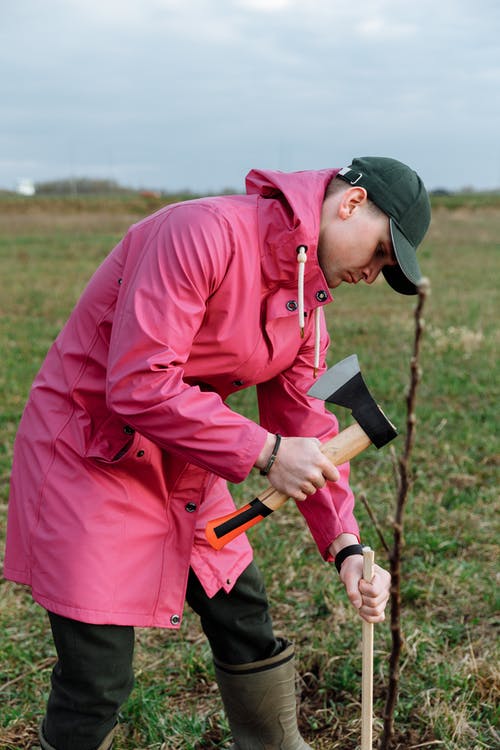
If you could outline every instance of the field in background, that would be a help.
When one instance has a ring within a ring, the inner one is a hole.
[[[417,402],[417,438],[413,456],[413,486],[406,514],[403,599],[404,648],[396,725],[398,749],[478,750],[498,748],[498,623],[498,363],[498,268],[500,225],[500,198],[474,196],[436,199],[432,228],[421,252],[421,264],[433,285],[425,310],[426,326],[422,355],[423,378]],[[32,378],[92,271],[133,221],[158,208],[159,200],[128,196],[113,198],[7,198],[0,200],[0,455],[2,551],[12,442]],[[293,503],[248,532],[270,593],[276,629],[297,644],[301,728],[316,750],[354,750],[359,743],[360,707],[361,624],[349,607],[334,569],[322,562]],[[222,747],[230,734],[215,689],[210,655],[195,617],[188,611],[181,633],[145,629],[137,632],[137,685],[122,714],[117,750],[168,750]],[[340,288],[327,312],[332,339],[330,364],[356,351],[369,386],[392,420],[403,430],[413,331],[413,299],[396,295],[381,284]],[[54,655],[44,614],[21,587],[0,582],[0,749],[30,749],[44,708]],[[356,493],[365,493],[387,538],[391,539],[391,515],[396,495],[392,451],[371,449],[352,462],[352,482]],[[389,626],[383,623],[375,632],[375,731],[380,731],[390,644]],[[357,513],[365,542],[373,546],[381,564],[384,550],[362,505]],[[232,399],[231,406],[255,418],[255,394],[249,390]],[[239,505],[264,486],[258,476],[233,489]],[[345,411],[336,409],[342,428],[350,421]],[[394,443],[395,452],[402,451],[402,438]]]

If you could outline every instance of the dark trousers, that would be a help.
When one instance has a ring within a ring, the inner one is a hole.
[[[134,645],[134,628],[130,626],[94,625],[73,620],[48,612],[58,659],[52,673],[51,686],[43,728],[45,738],[57,750],[95,750],[116,723],[119,709],[132,690],[134,679],[132,664]],[[252,563],[242,574],[229,594],[221,590],[212,599],[208,598],[194,573],[190,571],[187,592],[187,600],[192,609],[199,615],[202,628],[209,641],[214,656],[220,661],[232,664],[244,664],[274,656],[282,650],[282,642],[274,636],[264,584],[257,566]]]

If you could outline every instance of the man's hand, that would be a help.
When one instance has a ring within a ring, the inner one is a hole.
[[[321,444],[317,438],[283,437],[278,451],[276,460],[268,474],[268,478],[272,486],[277,490],[296,500],[302,501],[325,485],[327,481],[338,481],[340,475],[336,467],[320,450]],[[275,436],[270,434],[262,452],[255,463],[258,468],[263,468],[266,464],[274,444]]]
[[[345,587],[349,599],[362,618],[370,623],[380,622],[385,619],[385,608],[390,595],[391,578],[390,573],[375,563],[374,568],[374,574],[371,582],[366,582],[363,578],[363,557],[360,553],[344,558],[340,571],[340,578]],[[345,547],[358,543],[357,537],[349,533],[343,533],[333,541],[328,550],[333,558]]]
[[[373,577],[371,582],[366,582],[363,578],[363,555],[352,555],[344,560],[341,567],[340,578],[345,587],[349,599],[362,618],[370,623],[382,622],[385,618],[385,609],[390,593],[391,576],[388,571],[375,564]]]

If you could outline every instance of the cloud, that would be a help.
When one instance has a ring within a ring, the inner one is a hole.
[[[240,0],[236,2],[236,6],[246,9],[259,12],[270,13],[289,9],[294,3],[290,0]]]
[[[500,114],[497,28],[500,24],[500,5],[486,0],[449,0],[403,3],[399,0],[362,0],[349,4],[319,0],[51,0],[17,0],[2,7],[0,29],[1,102],[0,160],[18,163],[23,172],[26,160],[36,161],[36,177],[62,175],[70,166],[80,172],[110,165],[129,185],[155,179],[155,186],[187,186],[202,189],[234,184],[254,165],[286,169],[319,167],[350,159],[355,153],[386,153],[422,166],[432,181],[437,162],[446,162],[446,175],[450,186],[469,183],[468,153],[491,165],[480,177],[500,183],[500,162],[497,144]],[[0,166],[0,182],[15,174],[15,165]]]
[[[360,37],[365,37],[369,39],[386,40],[391,40],[404,38],[415,35],[418,30],[417,26],[414,24],[393,22],[392,19],[386,19],[379,17],[373,17],[362,21],[354,27],[356,32]]]

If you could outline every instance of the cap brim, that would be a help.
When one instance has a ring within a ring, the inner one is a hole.
[[[387,266],[382,269],[383,275],[391,287],[401,294],[414,295],[418,293],[417,285],[420,283],[422,276],[416,257],[416,251],[412,244],[410,243],[391,218],[390,221],[390,228],[393,247],[396,258],[398,262],[398,266]]]

